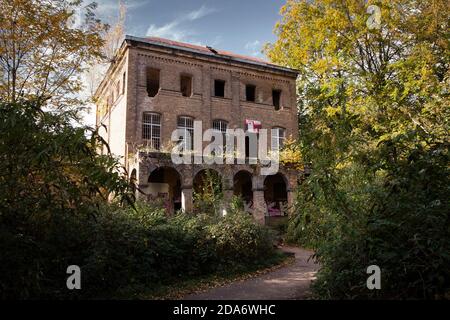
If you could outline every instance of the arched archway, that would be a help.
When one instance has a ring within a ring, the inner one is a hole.
[[[252,178],[252,174],[245,170],[241,170],[234,175],[233,180],[233,194],[237,196],[241,196],[243,200],[247,207],[251,209],[253,206],[253,193]]]
[[[277,174],[266,177],[264,181],[264,197],[267,207],[267,216],[283,216],[287,215],[286,207],[288,200],[287,185],[287,181],[283,174],[277,172]]]
[[[177,170],[173,168],[169,167],[159,167],[151,172],[148,181],[148,186],[145,191],[148,196],[149,201],[163,201],[164,205],[169,213],[173,213],[181,209],[181,176]]]
[[[223,189],[222,184],[222,180],[220,174],[216,170],[210,169],[205,169],[198,171],[193,180],[194,202],[194,206],[196,210],[203,211],[210,211],[211,209],[215,210],[216,208],[210,207],[216,205],[218,200],[222,199],[222,193]]]

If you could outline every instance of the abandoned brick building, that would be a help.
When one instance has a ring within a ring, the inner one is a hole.
[[[110,146],[111,152],[121,158],[123,164],[143,192],[138,195],[148,199],[164,199],[168,212],[172,213],[179,209],[190,211],[194,208],[193,193],[207,170],[215,173],[220,179],[226,205],[233,195],[241,195],[249,205],[248,209],[260,223],[264,223],[266,216],[284,214],[286,205],[292,203],[292,190],[297,182],[298,172],[281,166],[277,175],[261,176],[259,166],[247,164],[182,164],[174,165],[169,157],[172,131],[178,128],[191,132],[194,120],[202,121],[203,129],[212,128],[223,132],[228,128],[240,128],[254,132],[259,128],[275,129],[268,141],[280,147],[287,137],[297,138],[296,79],[297,73],[293,70],[275,65],[253,57],[242,56],[208,47],[194,45],[158,38],[141,38],[126,36],[117,56],[97,90],[97,125],[103,124],[104,128],[101,133]]]

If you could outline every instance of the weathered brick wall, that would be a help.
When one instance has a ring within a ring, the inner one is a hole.
[[[262,122],[262,127],[268,129],[277,126],[285,128],[287,136],[297,137],[297,122],[295,98],[295,77],[263,71],[252,67],[247,68],[230,64],[221,64],[217,61],[180,55],[175,55],[171,52],[156,52],[138,48],[132,48],[130,56],[129,81],[129,88],[130,93],[127,122],[129,129],[127,136],[129,142],[136,144],[143,144],[142,135],[142,113],[148,111],[157,112],[162,115],[162,145],[168,144],[172,132],[177,126],[177,117],[182,115],[189,116],[202,121],[204,129],[211,128],[213,119],[227,120],[229,128],[244,128],[245,119],[258,120]],[[148,97],[146,86],[146,67],[160,69],[160,91],[154,98]],[[180,91],[180,77],[183,73],[193,76],[193,93],[191,97],[183,97]],[[246,83],[256,85],[256,102],[245,102],[245,87]],[[214,79],[225,80],[225,97],[214,97]],[[272,89],[282,90],[281,109],[276,111],[272,103]]]

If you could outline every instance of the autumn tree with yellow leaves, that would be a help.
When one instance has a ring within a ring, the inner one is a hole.
[[[102,49],[104,41],[102,35],[107,28],[95,15],[96,3],[83,4],[81,0],[70,1],[66,0],[0,0],[0,97],[2,101],[14,103],[21,99],[33,99],[41,103],[46,102],[50,105],[57,108],[67,108],[74,105],[81,106],[80,97],[76,94],[82,90],[81,74],[94,59],[102,57]]]
[[[303,161],[311,164],[311,174],[298,191],[296,213],[289,227],[290,240],[314,247],[322,267],[314,289],[318,296],[332,298],[442,298],[450,293],[450,229],[449,157],[448,152],[449,138],[449,2],[441,0],[423,1],[401,0],[358,1],[330,0],[289,0],[281,10],[282,19],[276,26],[277,41],[265,48],[272,61],[298,70],[300,149]],[[377,264],[382,270],[382,290],[368,290],[366,268]]]

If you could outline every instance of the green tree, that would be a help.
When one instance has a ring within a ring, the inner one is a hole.
[[[449,290],[450,276],[447,266],[450,262],[448,158],[449,124],[449,73],[448,2],[436,0],[428,2],[403,0],[385,1],[290,1],[281,9],[282,19],[276,26],[278,40],[266,48],[269,56],[273,61],[299,70],[298,89],[300,96],[300,145],[303,161],[311,164],[312,174],[299,190],[297,200],[297,212],[290,226],[290,237],[315,248],[322,267],[316,286],[316,292],[325,297],[431,297],[442,296]],[[379,264],[383,273],[383,290],[368,291],[365,285],[366,269],[371,264]],[[375,5],[381,10],[380,25],[369,24],[368,5]]]

